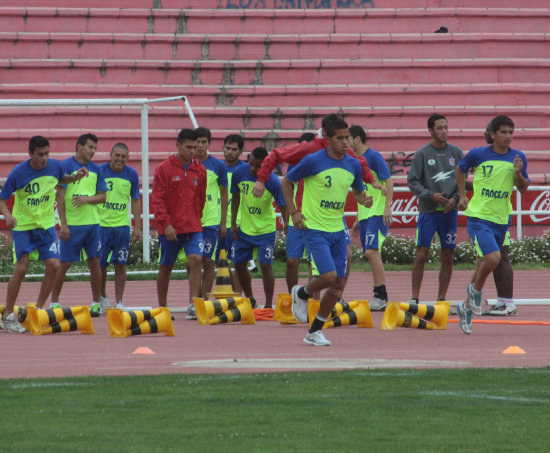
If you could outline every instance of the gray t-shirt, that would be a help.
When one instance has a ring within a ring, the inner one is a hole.
[[[407,178],[408,186],[411,191],[418,199],[420,213],[430,213],[441,209],[441,205],[432,201],[432,195],[435,193],[444,193],[446,198],[454,197],[458,201],[458,192],[456,182],[456,167],[458,163],[463,157],[463,153],[461,149],[447,142],[444,148],[440,149],[436,148],[430,143],[429,143],[417,150],[413,158]]]

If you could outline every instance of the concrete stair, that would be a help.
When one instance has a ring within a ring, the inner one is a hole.
[[[549,124],[550,86],[547,74],[550,63],[550,9],[544,1],[530,0],[520,3],[503,0],[494,8],[481,8],[472,0],[400,0],[363,2],[365,9],[351,8],[296,10],[287,7],[303,2],[220,0],[123,0],[115,4],[97,0],[88,8],[76,8],[67,0],[29,0],[24,8],[15,0],[3,0],[0,9],[0,95],[4,98],[116,98],[188,96],[200,124],[214,131],[213,150],[219,152],[224,135],[238,131],[246,137],[246,150],[265,143],[268,148],[294,142],[303,131],[317,128],[323,115],[340,110],[350,123],[363,125],[369,130],[370,144],[405,172],[408,157],[429,139],[425,124],[428,115],[435,111],[448,115],[453,143],[466,149],[483,144],[482,130],[490,118],[502,112],[511,115],[517,124],[515,146],[526,151],[536,165],[529,170],[541,181],[550,170],[545,154]],[[42,134],[52,138],[52,154],[69,155],[80,132],[91,130],[101,138],[98,159],[106,159],[108,150],[116,141],[126,141],[134,153],[140,149],[139,108],[94,108],[13,108],[0,110],[0,167],[10,166],[24,158],[29,135]],[[180,102],[150,108],[150,144],[153,168],[173,150],[177,129],[191,124]],[[236,8],[245,3],[268,8]],[[443,25],[450,33],[432,33]],[[314,5],[337,3],[326,1]]]

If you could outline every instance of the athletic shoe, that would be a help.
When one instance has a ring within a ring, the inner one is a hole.
[[[374,296],[369,303],[370,310],[373,311],[384,311],[386,307],[387,303],[387,301]]]
[[[308,332],[305,338],[304,337],[304,342],[307,344],[317,346],[330,346],[333,344],[328,340],[327,340],[322,332],[322,330],[319,330],[312,333]]]
[[[189,320],[196,320],[197,318],[196,310],[193,303],[190,303],[187,310],[186,319]]]
[[[303,323],[307,323],[308,319],[307,311],[307,307],[308,301],[303,299],[298,296],[298,292],[301,287],[297,285],[292,288],[291,294],[292,292],[292,299],[293,299],[291,308],[294,316],[299,322]]]
[[[251,305],[253,309],[256,309],[258,305],[256,299],[254,298],[250,298]]]
[[[474,314],[478,315],[482,315],[482,294],[480,290],[477,295],[474,290],[474,285],[470,284],[467,288],[467,293],[469,308]]]
[[[60,304],[57,302],[51,302],[49,305],[48,309],[62,308]]]
[[[102,308],[100,303],[98,302],[93,302],[90,307],[90,311],[91,317],[98,317],[102,314],[106,314],[105,313]]]
[[[472,310],[465,308],[465,302],[457,304],[457,313],[459,317],[459,326],[465,334],[472,334]]]
[[[118,309],[123,309],[125,308],[123,302],[121,301],[117,301],[115,305],[115,308]]]
[[[104,296],[100,296],[99,301],[100,304],[102,309],[104,312],[105,314],[107,308],[111,308],[110,300],[108,296],[102,297]]]
[[[517,309],[514,307],[509,307],[509,306],[505,304],[497,306],[496,304],[483,313],[484,315],[495,316],[516,316],[517,314]]]
[[[2,328],[6,330],[10,333],[25,333],[26,329],[22,326],[17,318],[13,312],[11,314],[5,317],[2,317],[1,324],[2,324]]]
[[[449,308],[449,315],[457,315],[457,311],[456,308],[451,305]]]

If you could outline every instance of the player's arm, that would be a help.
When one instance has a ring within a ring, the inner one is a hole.
[[[237,219],[238,213],[240,206],[240,192],[232,193],[231,212],[231,235],[234,240],[238,239],[238,232]]]
[[[63,177],[59,182],[62,184],[68,184],[73,183],[82,179],[88,176],[88,171],[85,167],[81,167],[76,173],[70,175],[66,174]]]
[[[221,238],[225,238],[227,234],[227,228],[226,224],[228,204],[228,188],[219,184],[220,195],[221,209],[221,213],[220,226],[219,235]]]
[[[91,196],[76,196],[71,199],[72,206],[77,207],[81,206],[85,204],[100,204],[106,201],[106,191],[98,191],[95,195]]]
[[[136,198],[131,198],[131,212],[133,216],[134,220],[134,227],[132,231],[132,238],[131,238],[133,242],[137,242],[142,237],[141,220],[141,208],[140,199]]]
[[[466,191],[465,184],[467,174],[463,172],[459,166],[457,166],[456,171],[456,179],[459,198],[458,209],[461,210],[465,210],[468,204],[468,200],[466,195]]]
[[[70,237],[70,231],[67,224],[66,209],[65,200],[66,188],[57,185],[56,190],[56,202],[57,206],[60,229],[60,240],[67,241]]]
[[[515,177],[515,183],[516,187],[521,194],[525,193],[530,183],[528,179],[522,174],[522,170],[524,165],[523,159],[518,155],[516,155],[513,163],[514,167]]]
[[[386,196],[386,200],[384,212],[383,217],[383,221],[385,225],[390,225],[392,218],[392,204],[394,188],[394,183],[391,177],[383,181],[385,182]]]
[[[12,215],[8,208],[6,200],[0,198],[0,213],[4,216],[6,224],[9,228],[13,228],[17,225],[17,221]]]
[[[366,192],[367,191],[363,190],[352,189],[352,193],[358,204],[362,205],[366,207],[371,207],[372,205],[372,197],[368,197]]]
[[[285,201],[288,216],[292,218],[295,228],[300,229],[305,229],[305,225],[304,221],[307,220],[299,210],[298,210],[294,201],[294,196],[293,183],[285,176],[282,181],[281,185],[283,197]]]

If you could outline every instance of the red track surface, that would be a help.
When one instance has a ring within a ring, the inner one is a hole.
[[[307,328],[302,325],[283,326],[276,322],[259,322],[255,325],[230,324],[202,327],[195,321],[186,321],[184,313],[176,313],[174,323],[176,337],[166,337],[161,334],[118,338],[110,338],[106,317],[94,318],[95,335],[86,335],[76,332],[40,336],[0,333],[5,354],[0,366],[0,378],[19,377],[53,377],[95,375],[124,375],[182,373],[272,372],[277,371],[357,367],[522,367],[550,366],[549,325],[475,324],[472,335],[463,334],[456,323],[456,316],[451,316],[447,330],[435,331],[401,328],[394,331],[379,330],[382,313],[373,313],[374,329],[351,326],[328,329],[325,334],[333,343],[332,347],[315,348],[302,343]],[[518,298],[546,298],[548,271],[515,271],[515,293]],[[156,306],[155,281],[136,281],[127,283],[125,302],[127,306]],[[369,273],[353,273],[345,293],[345,300],[367,299],[371,296],[372,279]],[[393,272],[387,276],[390,299],[402,302],[410,297],[410,272]],[[87,282],[65,283],[61,303],[66,306],[89,304],[90,289]],[[519,306],[519,316],[503,318],[484,317],[479,320],[550,321],[550,306]],[[462,300],[471,272],[454,272],[448,299]],[[169,305],[175,307],[186,306],[187,281],[173,281],[170,288]],[[426,272],[421,297],[423,301],[435,297],[437,285],[437,272]],[[22,288],[19,304],[23,305],[34,300],[38,292],[38,283],[25,283]],[[262,303],[261,279],[253,281],[257,299]],[[502,354],[510,346],[520,347],[526,354]],[[490,281],[483,297],[495,298],[494,284]],[[149,348],[155,354],[132,354],[139,347]],[[278,279],[275,292],[286,291],[284,280]],[[5,294],[6,284],[1,283],[0,292]],[[197,363],[191,361],[211,361]]]

